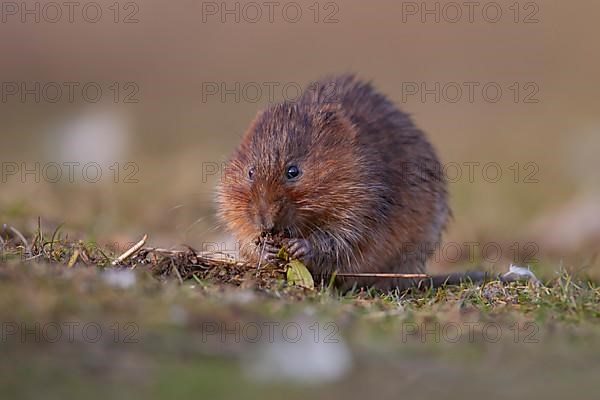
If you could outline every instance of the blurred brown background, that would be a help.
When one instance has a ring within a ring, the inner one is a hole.
[[[327,74],[354,72],[371,81],[407,112],[430,137],[454,180],[450,185],[455,218],[445,239],[466,251],[465,243],[498,244],[504,253],[495,257],[496,244],[482,257],[453,256],[452,251],[439,259],[439,264],[481,263],[506,268],[505,261],[547,260],[554,270],[563,256],[567,266],[578,268],[591,263],[600,238],[600,119],[597,96],[600,65],[597,19],[600,4],[594,0],[521,2],[507,1],[476,3],[472,15],[464,5],[458,9],[446,2],[361,1],[357,0],[276,2],[271,17],[264,2],[141,1],[117,4],[112,0],[78,4],[71,16],[63,5],[61,16],[45,2],[3,2],[0,26],[1,88],[0,118],[2,175],[0,194],[0,221],[34,230],[39,215],[48,230],[64,221],[68,231],[102,242],[129,242],[148,232],[153,243],[168,246],[186,243],[200,248],[225,246],[227,236],[215,226],[213,192],[218,175],[211,173],[236,145],[256,111],[270,102],[269,86],[276,101],[294,95],[294,89]],[[81,178],[83,168],[74,166],[74,179],[66,177],[68,162],[99,163],[103,175],[96,184]],[[62,180],[50,182],[56,175],[52,162],[61,166]],[[103,91],[97,103],[90,100],[98,86]],[[54,103],[56,86],[62,87],[62,98]],[[67,82],[74,87],[72,102],[68,97]],[[473,86],[473,99],[469,98],[468,82]],[[503,91],[495,102],[495,87]],[[456,87],[462,87],[462,96],[457,97]],[[423,93],[421,84],[433,92]]]

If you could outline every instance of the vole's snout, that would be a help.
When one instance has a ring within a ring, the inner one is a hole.
[[[268,202],[264,200],[259,200],[257,209],[257,213],[255,219],[255,223],[261,232],[274,234],[278,232],[276,232],[278,217],[280,213],[280,208],[277,203]]]
[[[261,232],[264,233],[274,234],[275,228],[275,226],[272,220],[265,218],[261,218],[259,225]]]

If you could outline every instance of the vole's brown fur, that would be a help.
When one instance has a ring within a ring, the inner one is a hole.
[[[276,104],[259,113],[244,136],[241,144],[227,164],[218,192],[221,218],[241,243],[243,257],[256,262],[262,251],[256,240],[264,232],[278,233],[286,238],[284,244],[293,256],[300,258],[315,275],[339,272],[378,272],[421,273],[425,271],[425,264],[439,242],[450,213],[448,205],[447,187],[438,158],[431,144],[410,118],[370,85],[352,76],[343,76],[313,83],[297,101]],[[375,280],[360,278],[358,284],[405,288],[413,282],[402,279]],[[267,243],[263,254],[269,259],[278,248],[272,243]],[[289,166],[297,166],[301,174],[291,180],[286,174]]]

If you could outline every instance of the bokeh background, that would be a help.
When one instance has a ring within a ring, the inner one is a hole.
[[[586,268],[596,272],[595,251],[600,240],[600,121],[598,96],[600,61],[597,21],[600,4],[594,0],[521,2],[516,9],[512,0],[495,2],[496,7],[483,9],[488,2],[477,3],[471,21],[468,9],[461,6],[461,18],[444,2],[420,2],[339,0],[324,2],[297,1],[294,8],[283,11],[288,2],[277,3],[271,21],[267,7],[260,1],[261,17],[245,2],[159,1],[115,2],[102,0],[84,11],[85,2],[74,9],[72,22],[65,7],[60,18],[42,2],[19,2],[17,13],[3,2],[0,29],[2,97],[0,108],[0,158],[3,167],[0,188],[0,220],[33,232],[39,216],[48,231],[62,223],[71,235],[124,246],[147,232],[151,243],[167,247],[185,244],[204,249],[232,250],[230,241],[215,219],[214,189],[220,164],[235,147],[255,113],[270,102],[293,97],[295,88],[326,75],[353,72],[373,83],[413,117],[435,145],[453,180],[450,186],[454,219],[444,239],[459,246],[433,261],[437,268],[481,264],[505,269],[508,261]],[[75,167],[73,180],[65,176],[69,162],[99,163],[103,175],[96,184],[82,178],[82,167]],[[479,242],[478,249],[491,242],[490,253],[469,253],[464,243]],[[63,179],[52,183],[51,163],[62,165]],[[62,87],[62,99],[52,103],[56,86]],[[68,97],[67,81],[75,87],[73,102]],[[103,90],[98,102],[91,101],[97,86]],[[476,83],[471,100],[465,82]],[[502,88],[502,96],[494,102],[494,86]],[[439,15],[421,13],[438,5]],[[422,84],[438,94],[423,94]],[[39,7],[38,18],[25,12]],[[499,6],[503,17],[492,23]],[[298,6],[303,15],[293,23]],[[455,86],[464,89],[457,100]],[[497,166],[503,175],[496,181]],[[221,15],[225,8],[235,13]]]

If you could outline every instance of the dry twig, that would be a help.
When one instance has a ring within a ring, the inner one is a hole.
[[[141,250],[145,243],[149,235],[145,234],[142,239],[128,250],[125,252],[115,260],[112,263],[113,266],[117,265],[123,262],[135,254],[140,250]]]
[[[337,277],[356,277],[367,278],[371,277],[382,278],[389,278],[410,279],[422,279],[431,278],[431,276],[427,274],[414,274],[392,273],[337,273]]]

